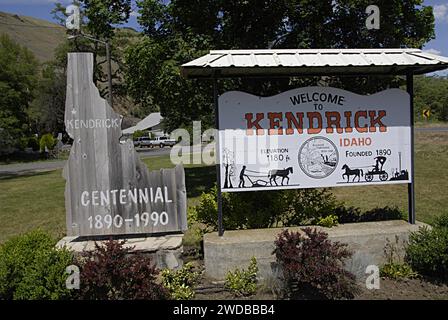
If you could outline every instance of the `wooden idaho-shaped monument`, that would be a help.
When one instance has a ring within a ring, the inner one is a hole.
[[[65,122],[66,131],[73,140],[69,158],[63,171],[63,176],[66,181],[65,196],[67,237],[60,241],[60,245],[66,245],[77,251],[93,249],[93,240],[108,238],[113,235],[132,239],[130,244],[137,250],[152,252],[165,251],[181,248],[182,232],[187,229],[186,210],[186,194],[184,170],[181,164],[172,169],[162,169],[150,172],[146,166],[141,162],[131,139],[120,141],[122,135],[121,118],[99,94],[97,87],[93,84],[93,57],[91,53],[68,53],[68,59]],[[158,264],[176,267],[176,263],[164,262]]]

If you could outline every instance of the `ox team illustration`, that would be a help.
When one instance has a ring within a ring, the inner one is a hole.
[[[408,93],[399,89],[391,89],[367,96],[358,95],[348,91],[326,87],[309,87],[291,90],[271,97],[259,97],[244,92],[232,91],[224,93],[219,99],[219,155],[221,170],[222,191],[251,191],[255,190],[322,187],[334,186],[403,183],[410,183],[411,142],[410,131],[409,97]]]

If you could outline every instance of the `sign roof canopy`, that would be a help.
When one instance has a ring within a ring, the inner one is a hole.
[[[259,49],[253,50],[246,49],[242,50],[212,50],[208,54],[182,65],[181,74],[187,79],[204,78],[257,77],[285,77],[316,75],[402,75],[411,73],[416,74],[424,74],[448,68],[448,57],[439,56],[417,49]]]

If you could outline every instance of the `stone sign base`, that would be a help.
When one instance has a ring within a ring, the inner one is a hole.
[[[157,268],[162,269],[166,268],[175,269],[182,267],[183,263],[181,258],[183,251],[182,238],[183,240],[183,234],[170,235],[155,237],[127,238],[124,247],[134,247],[132,252],[141,253],[149,255],[156,264]],[[80,237],[70,237],[66,236],[55,245],[59,248],[65,247],[77,254],[79,254],[84,251],[91,251],[95,249],[95,242],[100,245],[106,241],[82,240],[76,240]]]
[[[281,228],[271,228],[269,229],[260,229],[229,231],[225,231],[223,237],[219,237],[217,233],[209,233],[204,236],[204,256],[205,272],[208,277],[218,280],[224,280],[227,272],[236,268],[247,268],[253,255],[257,258],[260,279],[267,282],[276,281],[278,274],[273,253],[274,247],[274,241],[276,237],[282,230]],[[365,270],[368,265],[375,265],[379,267],[385,262],[384,249],[388,238],[390,242],[395,243],[395,237],[398,236],[400,244],[397,249],[403,253],[402,240],[407,241],[410,232],[417,231],[419,227],[426,224],[418,222],[414,225],[399,220],[391,221],[356,223],[338,225],[332,228],[315,227],[329,234],[329,240],[336,241],[348,244],[349,248],[353,253],[352,258],[346,262],[345,268],[356,275],[359,280],[366,280]],[[300,231],[301,227],[291,227],[289,231]]]

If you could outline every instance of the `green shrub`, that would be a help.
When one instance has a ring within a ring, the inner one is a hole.
[[[309,228],[304,228],[303,233],[285,230],[281,232],[275,242],[275,248],[273,253],[275,254],[277,263],[281,270],[285,284],[286,291],[286,295],[292,298],[334,299],[341,298],[353,298],[357,290],[354,275],[344,269],[344,260],[351,257],[351,252],[347,249],[347,245],[337,242],[333,242],[328,239],[328,235],[324,232]]]
[[[225,229],[239,229],[262,228],[281,226],[285,225],[289,226],[310,224],[314,224],[318,222],[320,218],[326,217],[333,213],[339,205],[334,196],[330,193],[328,189],[303,189],[299,190],[263,191],[256,192],[234,193],[222,193],[223,209],[223,223]],[[216,230],[217,228],[217,190],[215,185],[208,193],[202,193],[195,213],[197,220],[210,226]]]
[[[338,223],[338,217],[335,215],[329,215],[329,216],[321,218],[320,217],[316,223],[316,225],[330,228],[337,225]]]
[[[226,274],[225,287],[229,290],[236,296],[247,296],[255,294],[257,289],[257,277],[258,269],[256,257],[252,257],[249,266],[247,270],[239,270],[238,268],[233,271],[234,272],[230,271]]]
[[[395,241],[391,242],[388,238],[384,249],[384,254],[386,262],[380,269],[380,276],[391,279],[411,278],[415,278],[419,275],[404,261],[404,257],[401,253],[405,251],[407,245],[405,241],[400,242],[398,236],[395,236]]]
[[[406,262],[416,271],[420,274],[435,277],[446,280],[448,279],[448,228],[447,223],[448,221],[447,214],[437,219],[432,229],[425,227],[421,227],[418,231],[411,233],[409,240],[409,244],[406,251]]]
[[[190,205],[187,209],[187,219],[188,227],[190,228],[199,221],[198,218],[198,214],[196,208],[197,207],[191,206],[190,208]]]
[[[24,137],[22,137],[18,139],[17,144],[17,148],[22,151],[26,149],[24,148],[27,148],[28,144],[28,138]]]
[[[418,277],[418,274],[414,271],[412,269],[408,264],[404,263],[405,264],[395,263],[387,263],[381,267],[380,270],[380,276],[386,278],[398,280],[403,278],[407,278],[410,279]]]
[[[43,299],[55,300],[68,299],[72,298],[76,293],[76,291],[67,289],[66,286],[66,282],[68,275],[66,272],[66,268],[73,263],[73,254],[69,251],[65,249],[57,249],[53,248],[47,251],[42,251],[36,254],[32,267],[26,268],[23,279],[18,286],[15,295],[15,299],[22,299],[26,300]]]
[[[133,138],[134,140],[141,137],[148,137],[149,135],[147,131],[141,130],[136,130],[133,134]]]
[[[168,269],[162,270],[162,284],[169,290],[172,299],[179,300],[186,300],[194,298],[195,294],[194,288],[200,276],[200,272],[194,271],[194,266],[189,262],[184,265],[180,270],[175,271]]]
[[[399,220],[403,219],[403,214],[397,207],[391,208],[387,206],[383,208],[376,208],[363,212],[362,212],[360,208],[339,206],[336,209],[334,214],[338,217],[338,223],[345,223],[365,222],[376,221]]]
[[[437,228],[448,228],[448,214],[444,214],[436,218],[436,220],[434,222],[434,226]]]
[[[40,140],[40,150],[41,152],[45,152],[47,148],[47,150],[53,150],[57,142],[53,135],[49,133],[47,133],[42,136]]]
[[[31,148],[34,151],[38,151],[40,149],[40,145],[38,140],[37,137],[33,136],[31,136],[28,140],[27,147]]]
[[[0,299],[69,299],[74,293],[67,289],[65,282],[67,276],[65,272],[67,266],[73,264],[73,257],[68,251],[56,249],[55,246],[56,241],[46,233],[39,231],[33,231],[24,235],[12,239],[4,243],[0,249]]]

